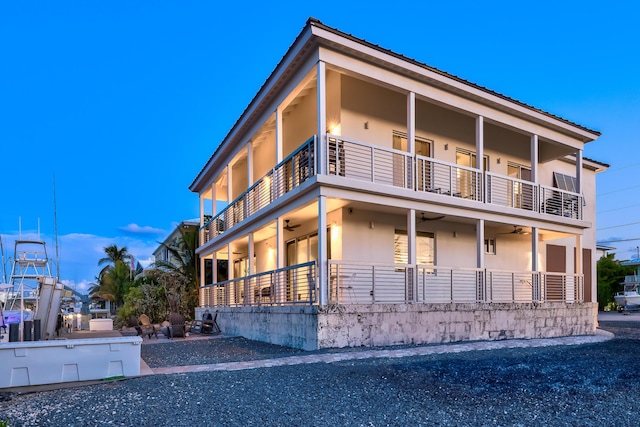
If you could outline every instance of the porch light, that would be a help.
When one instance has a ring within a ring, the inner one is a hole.
[[[336,122],[329,122],[327,125],[328,131],[330,134],[337,135],[341,135],[341,127],[340,123]]]

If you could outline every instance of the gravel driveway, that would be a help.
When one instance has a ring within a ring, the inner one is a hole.
[[[222,371],[149,376],[82,387],[19,395],[3,393],[0,398],[0,420],[9,420],[11,426],[34,425],[48,426],[141,425],[168,426],[188,425],[261,426],[303,425],[310,426],[340,425],[351,426],[533,426],[635,426],[639,424],[640,394],[637,390],[640,379],[640,322],[601,322],[601,328],[615,333],[617,338],[597,344],[478,351],[389,359],[368,359],[233,371]],[[188,342],[143,346],[143,357],[150,366],[162,366],[172,357],[187,361],[183,364],[203,363],[301,354],[296,350],[257,343],[240,338],[200,341],[192,347],[177,346]],[[218,341],[216,355],[202,346]]]

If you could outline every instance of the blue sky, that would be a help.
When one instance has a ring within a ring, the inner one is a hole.
[[[371,2],[296,2],[138,1],[134,2],[28,1],[0,3],[0,228],[6,257],[11,253],[20,218],[23,237],[35,235],[38,227],[51,255],[55,254],[54,200],[53,193],[55,180],[60,277],[83,290],[98,274],[97,262],[108,244],[124,246],[143,263],[179,221],[198,217],[198,197],[187,190],[189,185],[311,16],[326,24],[603,133],[598,141],[587,145],[584,155],[613,166],[598,178],[598,239],[625,241],[609,243],[618,248],[618,259],[633,257],[640,242],[639,190],[635,173],[640,163],[637,144],[640,131],[640,32],[637,25],[640,9],[634,2],[547,1],[525,2],[490,2],[394,1],[393,10]]]

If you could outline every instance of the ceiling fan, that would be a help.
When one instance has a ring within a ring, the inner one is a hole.
[[[499,234],[505,234],[510,235],[508,234],[517,235],[526,235],[530,234],[530,232],[524,231],[522,227],[519,227],[514,225],[514,230],[510,232],[496,233]]]
[[[443,219],[446,216],[444,215],[440,215],[435,217],[429,218],[427,216],[426,218],[424,213],[421,213],[421,218],[419,218],[419,222],[432,221]]]
[[[288,220],[285,220],[285,224],[283,228],[289,231],[293,231],[293,230],[301,225],[302,224],[290,225],[290,220],[286,219]]]

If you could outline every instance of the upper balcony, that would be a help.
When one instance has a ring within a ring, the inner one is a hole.
[[[272,204],[316,175],[319,170],[325,170],[327,174],[349,180],[357,180],[387,187],[395,187],[413,191],[433,193],[443,197],[442,203],[457,204],[459,199],[517,209],[568,219],[582,220],[584,200],[581,194],[530,182],[526,180],[505,176],[420,155],[413,155],[405,151],[373,145],[334,135],[327,135],[327,143],[319,145],[315,136],[309,139],[236,198],[202,226],[204,244]],[[317,168],[317,149],[324,149],[325,169]]]

